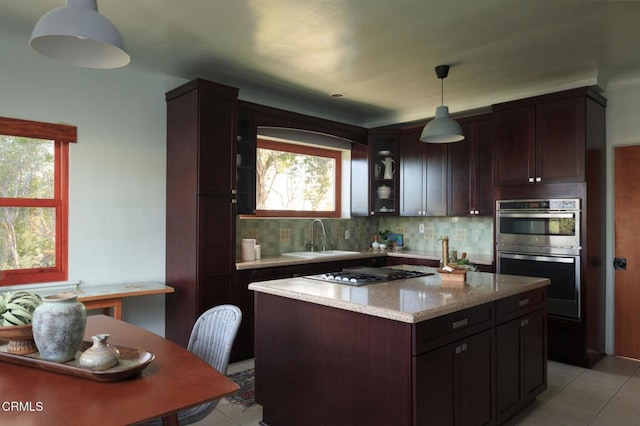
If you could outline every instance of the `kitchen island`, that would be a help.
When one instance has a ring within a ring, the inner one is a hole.
[[[249,288],[255,292],[256,392],[257,400],[263,407],[263,424],[270,426],[303,425],[416,425],[501,424],[546,389],[546,318],[544,307],[547,279],[469,272],[463,285],[444,285],[435,269],[416,266],[397,266],[393,268],[431,272],[435,275],[358,287],[315,280],[302,277],[251,283]]]

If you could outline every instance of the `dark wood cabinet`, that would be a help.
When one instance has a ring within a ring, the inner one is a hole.
[[[546,290],[542,288],[469,308],[413,324],[405,323],[260,292],[255,293],[257,400],[263,407],[263,425],[330,424],[388,424],[413,426],[436,425],[489,425],[500,424],[546,388],[546,329],[544,307]],[[305,393],[298,392],[304,385]],[[503,411],[496,410],[499,403]]]
[[[399,130],[372,130],[369,134],[369,147],[368,152],[370,160],[369,172],[370,180],[368,184],[370,201],[370,215],[397,215],[399,203],[400,173],[399,164],[400,157]],[[352,192],[363,191],[363,187],[357,187],[357,181],[352,183]]]
[[[230,301],[230,293],[235,274],[235,226],[236,210],[235,197],[236,183],[235,154],[237,95],[238,89],[201,80],[194,80],[166,94],[167,108],[166,284],[175,288],[175,292],[166,296],[165,308],[166,338],[186,347],[195,319],[208,308]]]
[[[546,295],[544,288],[527,293],[508,298],[497,302],[497,318],[498,324],[496,328],[497,354],[497,392],[496,399],[498,424],[502,423],[511,417],[546,389],[547,365],[547,319],[545,313],[544,306]]]
[[[452,216],[484,215],[491,216],[494,210],[494,204],[492,187],[493,171],[492,165],[493,133],[493,127],[491,113],[477,116],[465,117],[458,120],[462,127],[465,135],[465,140],[459,142],[448,144],[447,187],[448,192],[447,201],[447,215]]]
[[[606,246],[604,238],[605,233],[606,149],[606,100],[594,88],[584,87],[496,105],[493,114],[496,134],[495,147],[496,154],[494,192],[496,199],[524,199],[579,198],[582,206],[581,220],[580,316],[579,320],[548,316],[548,359],[589,368],[601,359],[605,352]],[[540,182],[532,185],[528,180],[529,174],[518,173],[527,169],[540,173]],[[502,136],[511,134],[511,142],[516,145],[524,140],[534,141],[528,148],[509,148],[509,139]],[[527,157],[526,164],[518,160]]]
[[[257,142],[257,128],[254,123],[254,116],[249,112],[239,109],[238,114],[238,132],[236,141],[237,147],[236,146],[237,196],[237,214],[252,215],[256,213],[256,164]]]
[[[494,376],[496,369],[495,344],[495,303],[488,303],[419,323],[414,325],[414,359],[414,398],[413,411],[414,425],[480,425],[495,424],[495,381]]]
[[[493,394],[495,383],[493,377],[495,358],[495,334],[492,328],[415,357],[416,388],[414,398],[414,425],[482,425],[495,424],[495,411]]]
[[[400,165],[400,216],[447,216],[447,144],[432,144],[421,142],[419,138],[422,130],[421,126],[402,130],[400,141],[401,148]]]
[[[585,158],[588,147],[587,130],[592,119],[588,102],[596,102],[604,107],[606,100],[589,88],[581,88],[495,105],[493,107],[494,135],[494,185],[550,184],[585,181]]]

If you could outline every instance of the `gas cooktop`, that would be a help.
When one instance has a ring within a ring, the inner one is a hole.
[[[435,274],[418,271],[402,270],[387,268],[360,267],[358,268],[350,268],[339,271],[307,276],[305,278],[357,286],[386,282],[401,279],[405,279],[426,276]]]

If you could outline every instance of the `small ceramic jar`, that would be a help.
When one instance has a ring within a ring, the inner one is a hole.
[[[106,370],[118,364],[120,354],[117,348],[107,343],[107,340],[110,334],[101,334],[92,336],[93,345],[80,355],[79,364],[83,367],[93,370]]]

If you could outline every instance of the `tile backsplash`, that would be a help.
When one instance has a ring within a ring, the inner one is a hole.
[[[450,250],[464,251],[476,255],[491,256],[493,252],[493,217],[356,217],[348,219],[322,219],[327,233],[329,248],[341,250],[364,250],[368,248],[374,235],[380,230],[387,230],[404,235],[404,246],[408,249],[430,251],[440,250],[441,244],[439,240],[442,236],[448,236]],[[305,245],[310,241],[310,229],[313,219],[305,218],[287,218],[283,219],[263,218],[243,218],[237,220],[237,258],[240,259],[240,243],[242,238],[255,238],[261,246],[262,256],[274,256],[287,252],[306,250]],[[320,227],[316,224],[315,233],[317,247],[322,245]],[[347,240],[345,230],[349,235]]]
[[[460,253],[466,252],[484,256],[492,256],[493,250],[493,217],[478,216],[474,217],[394,217],[389,216],[380,218],[379,229],[388,229],[392,232],[402,233],[404,237],[404,245],[409,249],[428,251],[441,251],[440,237],[448,235],[450,251],[456,250]],[[422,227],[425,232],[420,232]]]

